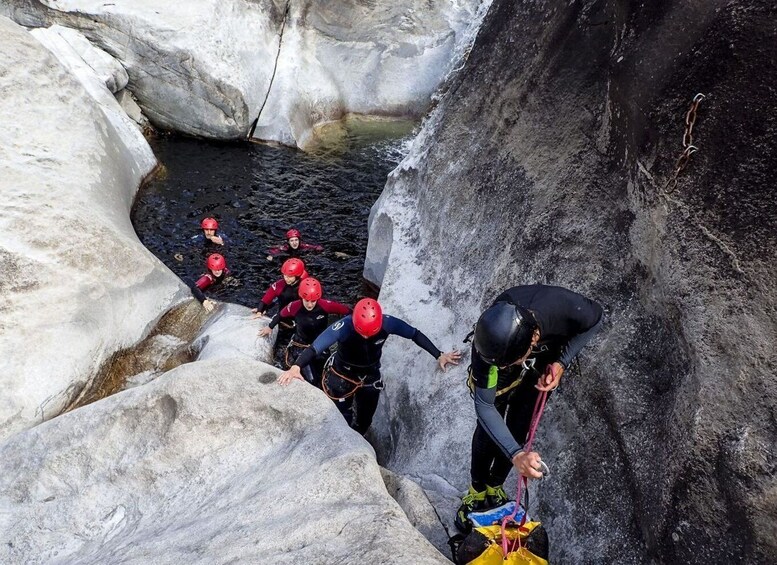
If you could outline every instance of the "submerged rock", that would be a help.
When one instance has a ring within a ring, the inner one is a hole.
[[[243,359],[214,359],[184,365],[147,385],[124,392],[18,434],[0,446],[0,563],[185,563],[244,562],[258,563],[439,564],[448,562],[412,526],[384,486],[372,449],[358,434],[350,430],[332,402],[307,383],[295,383],[285,390],[274,383],[278,371],[266,364]]]
[[[538,485],[532,514],[546,523],[551,539],[551,562],[772,563],[777,555],[776,511],[777,391],[773,350],[777,337],[777,194],[772,187],[777,174],[774,85],[777,80],[777,15],[773,1],[716,1],[703,4],[586,1],[566,3],[494,1],[468,58],[373,211],[367,275],[380,284],[384,309],[415,323],[443,348],[460,342],[485,306],[504,288],[520,283],[557,283],[588,295],[606,305],[609,320],[602,334],[564,378],[541,423],[537,444],[553,475]],[[475,424],[472,402],[464,385],[466,361],[450,375],[429,378],[424,354],[390,342],[383,357],[387,387],[374,431],[382,465],[417,478],[429,490],[440,477],[463,491],[469,481],[469,443]],[[692,139],[698,151],[671,187],[691,100],[700,92],[707,96],[698,111]],[[455,501],[438,511],[452,519]]]
[[[5,211],[0,216],[0,260],[6,275],[0,283],[0,358],[4,360],[0,378],[0,439],[56,415],[87,387],[104,361],[114,352],[139,341],[152,323],[180,296],[183,288],[179,280],[140,244],[129,220],[129,211],[136,188],[157,162],[135,125],[123,113],[100,77],[79,58],[67,59],[67,68],[28,31],[0,16],[0,170],[0,197]]]

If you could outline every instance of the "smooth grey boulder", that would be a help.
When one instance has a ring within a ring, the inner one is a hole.
[[[129,79],[126,70],[118,61],[105,52],[93,46],[85,36],[78,31],[58,25],[54,25],[49,28],[32,29],[31,33],[49,48],[67,66],[66,59],[76,56],[89,66],[94,73],[102,80],[109,91],[115,94],[126,87]]]
[[[132,120],[142,129],[149,125],[148,119],[143,115],[141,109],[132,95],[128,90],[124,89],[116,93],[116,99],[122,109],[127,115]]]
[[[373,217],[368,263],[379,280],[384,309],[416,324],[441,346],[462,341],[481,311],[507,286],[536,282],[563,285],[602,302],[608,317],[604,330],[564,377],[540,424],[537,446],[553,475],[538,485],[531,510],[549,529],[552,563],[773,563],[777,560],[776,373],[773,344],[777,343],[777,159],[774,85],[777,81],[777,8],[768,1],[657,2],[519,2],[495,0],[463,68],[450,84],[408,156],[392,176]],[[387,387],[373,433],[381,464],[445,495],[448,483],[463,492],[469,481],[469,443],[475,424],[472,402],[464,385],[467,357],[456,371],[439,379],[424,378],[424,354],[389,342],[382,360]],[[672,187],[691,101],[698,92],[705,94],[692,133],[697,150]],[[452,520],[456,501],[437,509]]]
[[[410,522],[423,536],[442,552],[447,553],[450,549],[447,543],[450,536],[443,526],[433,506],[422,487],[408,477],[396,474],[385,468],[381,468],[381,473],[388,492],[395,499],[402,509]]]
[[[0,10],[22,24],[35,27],[57,24],[79,30],[93,43],[120,61],[129,75],[129,88],[137,99],[145,115],[158,127],[194,135],[219,139],[232,139],[245,137],[269,84],[277,46],[277,34],[281,15],[272,0],[253,2],[245,0],[195,0],[183,3],[171,2],[161,3],[150,0],[106,2],[94,0],[82,0],[29,2],[25,0],[1,0]]]
[[[418,117],[428,110],[432,94],[466,48],[490,0],[434,0],[420,4],[409,0],[379,4],[370,0],[195,0],[184,3],[161,3],[152,1],[52,0],[0,0],[0,12],[27,26],[37,27],[57,24],[81,31],[90,41],[120,61],[129,74],[129,87],[146,115],[157,127],[203,137],[222,139],[254,138],[303,147],[314,144],[316,127],[351,113],[393,117]]]
[[[178,279],[139,243],[129,219],[130,204],[141,181],[157,164],[152,152],[132,122],[123,113],[102,80],[81,59],[71,58],[72,66],[66,67],[29,32],[6,18],[0,17],[0,172],[0,196],[4,211],[0,218],[0,259],[8,275],[0,286],[0,360],[0,439],[59,414],[91,381],[104,361],[118,350],[138,342],[157,318],[181,295],[183,287]]]
[[[449,563],[412,526],[386,490],[371,447],[358,434],[350,430],[332,402],[310,385],[298,382],[285,389],[274,383],[278,370],[253,360],[219,358],[183,365],[150,384],[121,393],[62,416],[11,438],[0,446],[0,563],[179,563],[355,564],[438,564]]]
[[[433,94],[469,44],[490,1],[472,0],[434,0],[420,4],[412,1],[376,2],[365,0],[313,1],[287,1],[287,12],[272,85],[260,112],[253,136],[258,139],[268,139],[304,148],[315,143],[317,126],[339,119],[349,113],[370,116],[416,118],[426,113]]]
[[[245,358],[272,364],[273,358],[273,348],[274,340],[277,335],[277,330],[267,338],[258,336],[257,332],[268,324],[269,318],[253,319],[251,309],[240,305],[224,303],[219,305],[215,313],[202,328],[193,345],[198,351],[197,360]]]

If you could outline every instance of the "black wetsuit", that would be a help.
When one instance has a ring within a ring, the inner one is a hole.
[[[307,310],[303,305],[302,300],[296,300],[288,304],[275,315],[267,325],[272,329],[283,319],[293,319],[295,324],[295,332],[285,350],[284,365],[286,369],[290,368],[296,358],[313,343],[316,338],[325,330],[328,325],[329,315],[345,315],[351,313],[351,309],[347,306],[337,302],[319,298],[312,310]],[[324,350],[308,365],[302,369],[303,375],[307,381],[320,388],[324,363],[330,351]]]
[[[500,294],[493,303],[507,301],[528,309],[534,316],[540,330],[540,342],[533,348],[525,366],[511,366],[501,369],[486,363],[473,347],[472,354],[471,375],[474,381],[474,397],[478,422],[472,441],[471,475],[473,487],[479,491],[485,490],[485,485],[494,486],[502,485],[512,467],[511,459],[521,449],[527,435],[535,402],[539,392],[535,386],[549,364],[558,362],[567,368],[577,354],[601,328],[603,311],[600,305],[578,294],[564,288],[543,285],[515,286]]]
[[[292,248],[288,243],[275,247],[269,249],[269,255],[281,259],[296,258],[300,258],[309,251],[321,252],[323,249],[322,245],[303,243],[305,242],[300,242],[297,248]]]
[[[284,279],[280,279],[272,284],[265,293],[257,310],[258,312],[263,313],[273,304],[277,304],[279,311],[292,302],[298,299],[298,295],[300,278],[296,278],[295,282],[290,285],[286,283]],[[293,318],[287,318],[280,321],[278,335],[276,339],[274,351],[274,357],[279,360],[282,360],[285,349],[294,331],[295,323]]]
[[[205,257],[213,253],[218,253],[226,256],[231,242],[229,238],[225,234],[221,233],[214,234],[223,239],[223,244],[221,245],[214,243],[209,239],[205,237],[204,233],[201,233],[192,237],[191,240],[195,245],[201,246],[201,253]]]
[[[384,314],[381,329],[376,335],[365,339],[354,330],[352,317],[348,316],[336,322],[325,331],[300,355],[295,364],[302,368],[311,362],[316,356],[337,342],[339,347],[327,363],[324,378],[324,390],[332,398],[351,427],[364,435],[370,425],[377,405],[382,384],[380,372],[380,361],[383,346],[389,335],[397,335],[411,340],[437,359],[442,354],[423,333],[400,319]]]
[[[299,283],[301,279],[297,278],[293,284],[287,284],[283,278],[273,283],[268,289],[263,296],[257,311],[261,313],[265,312],[269,307],[276,302],[280,310],[298,298]],[[293,320],[289,320],[287,327],[292,329],[293,325]]]

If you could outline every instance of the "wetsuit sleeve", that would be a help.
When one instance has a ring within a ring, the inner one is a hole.
[[[275,298],[280,295],[285,286],[284,281],[277,281],[271,285],[265,293],[261,300],[261,303],[258,308],[258,312],[264,312],[272,303]]]
[[[346,325],[342,319],[330,326],[316,338],[311,347],[306,348],[304,352],[296,359],[295,364],[302,368],[308,365],[317,356],[330,347],[336,342],[346,338],[352,330],[352,326]]]
[[[203,291],[207,289],[212,283],[212,278],[207,275],[202,275],[195,283],[195,285],[199,290]]]
[[[321,307],[327,314],[345,315],[351,313],[351,308],[346,305],[342,304],[338,302],[324,299],[320,299],[318,303]]]
[[[201,304],[206,300],[206,297],[202,291],[196,283],[191,283],[190,287],[192,294]]]
[[[206,298],[203,292],[205,290],[212,284],[212,280],[207,274],[201,276],[197,281],[190,285],[190,288],[194,297],[202,304],[206,299]]]
[[[586,312],[578,313],[582,319],[578,319],[579,327],[583,328],[581,332],[571,337],[563,349],[559,362],[566,368],[587,343],[600,331],[603,319],[603,310],[600,305],[592,301],[589,301],[589,307]]]
[[[322,251],[324,250],[323,246],[315,244],[301,243],[300,244],[300,248],[305,250]]]
[[[287,305],[277,313],[276,313],[268,324],[269,328],[273,328],[280,322],[280,318],[293,318],[298,313],[302,303],[298,300],[292,302]]]
[[[523,448],[514,438],[503,418],[497,410],[494,404],[496,396],[496,384],[491,388],[483,388],[475,386],[474,400],[477,417],[481,426],[492,440],[510,460]]]
[[[411,339],[417,345],[426,351],[436,359],[438,359],[442,353],[431,341],[426,335],[416,328],[397,318],[387,315],[383,315],[383,327],[389,334],[398,335],[407,339]]]
[[[288,245],[283,245],[279,246],[273,247],[269,249],[269,254],[275,256],[275,255],[279,255],[285,253],[288,249]]]

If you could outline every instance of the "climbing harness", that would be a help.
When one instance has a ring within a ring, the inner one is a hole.
[[[497,389],[496,396],[498,398],[518,387],[521,383],[529,370],[534,370],[532,365],[530,369],[524,366],[519,376],[514,381],[500,389]],[[467,378],[466,383],[470,392],[470,396],[474,398],[475,388],[475,381],[471,365],[467,368]]]
[[[693,129],[696,121],[698,108],[702,100],[706,98],[704,94],[698,93],[693,99],[685,118],[685,130],[682,141],[683,149],[675,164],[675,170],[673,175],[668,180],[664,187],[664,194],[671,194],[677,187],[679,176],[689,163],[691,155],[699,149],[693,143]]]
[[[539,374],[535,366],[537,362],[536,355],[546,353],[549,349],[545,344],[537,347],[533,348],[532,353],[533,356],[523,361],[521,367],[521,371],[519,375],[514,381],[507,385],[496,391],[496,397],[498,398],[518,387],[525,378],[532,373]],[[474,398],[475,386],[475,381],[470,364],[467,369],[467,378],[466,382],[470,392],[470,396]]]
[[[371,387],[378,391],[382,391],[385,387],[384,383],[380,377],[377,381],[370,383],[365,381],[372,375],[366,374],[360,377],[352,378],[342,374],[335,369],[333,365],[334,357],[334,353],[326,362],[322,375],[322,389],[327,396],[332,400],[338,402],[342,402],[349,398],[357,393],[360,388]],[[327,377],[330,373],[355,386],[343,396],[338,396],[332,392],[327,382]]]
[[[297,342],[292,339],[286,347],[284,359],[286,367],[289,368],[294,364],[290,359],[290,351],[294,348],[300,349],[304,350],[310,347],[310,344],[304,344]]]

